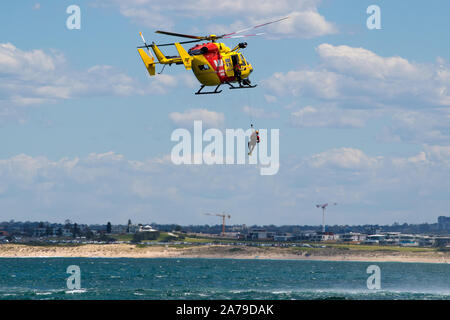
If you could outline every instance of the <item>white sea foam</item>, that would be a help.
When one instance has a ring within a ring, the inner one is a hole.
[[[76,290],[71,290],[65,291],[66,294],[70,294],[85,293],[86,291],[86,289],[74,289]]]

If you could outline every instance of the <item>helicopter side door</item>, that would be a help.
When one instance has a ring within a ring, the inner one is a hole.
[[[234,77],[234,72],[233,65],[234,67],[232,60],[232,55],[228,55],[224,56],[224,61],[225,65],[224,65],[227,77]]]
[[[236,67],[237,65],[241,66],[241,62],[238,54],[233,54],[232,53],[231,58],[232,63],[231,76],[235,77],[236,75],[237,77],[236,72]]]

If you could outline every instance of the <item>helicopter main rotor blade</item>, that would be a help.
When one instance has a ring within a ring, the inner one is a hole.
[[[285,20],[289,18],[289,16],[282,18],[277,20],[268,22],[254,26],[250,27],[237,31],[219,36],[217,37],[220,38],[227,37],[239,34],[250,30],[255,29],[271,24],[279,22]],[[259,33],[258,35],[260,35]]]
[[[285,17],[277,20],[271,21],[247,28],[230,33],[217,36],[216,35],[202,36],[197,36],[178,33],[158,30],[154,32],[156,33],[163,34],[171,36],[181,37],[193,39],[197,40],[193,41],[180,42],[180,44],[184,43],[188,43],[197,42],[203,40],[214,41],[221,38],[241,38],[253,36],[259,36],[265,33],[248,34],[242,35],[240,34],[250,30],[256,29],[270,24],[282,21],[290,17]],[[175,44],[173,42],[168,44],[163,44],[158,46],[167,46]]]
[[[204,39],[199,39],[201,40],[197,40],[187,41],[179,42],[179,44],[194,43],[202,41]],[[158,45],[159,47],[164,46],[168,46],[176,44],[174,43],[168,43],[166,44],[162,44]]]
[[[155,31],[155,33],[158,33],[173,36],[189,38],[193,39],[204,40],[205,38],[206,37],[182,34],[171,32],[163,31],[157,30],[159,31]]]
[[[256,34],[252,34],[240,35],[228,36],[224,36],[222,37],[226,39],[235,38],[242,38],[246,37],[259,36],[266,34],[264,33],[258,33]]]
[[[179,42],[179,44],[194,43],[202,41],[203,40],[193,40],[191,41],[187,41]],[[175,43],[168,43],[164,44],[156,44],[158,47],[167,46],[175,45]],[[136,48],[147,48],[152,46],[150,45],[146,45],[144,46],[140,46]]]

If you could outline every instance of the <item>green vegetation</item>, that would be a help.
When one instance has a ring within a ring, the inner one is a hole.
[[[435,248],[413,247],[393,246],[371,245],[346,244],[326,244],[327,247],[334,248],[346,248],[353,251],[373,251],[396,252],[432,252],[437,250]]]
[[[178,237],[170,235],[167,233],[165,233],[161,232],[161,233],[157,239],[155,239],[159,242],[167,242],[176,241],[180,241],[180,239]]]
[[[133,234],[122,234],[118,235],[115,235],[112,237],[118,241],[132,241],[133,237]]]
[[[193,238],[185,238],[185,235],[181,234],[176,234],[165,232],[142,232],[134,234],[127,234],[113,235],[112,237],[117,241],[129,241],[134,243],[138,243],[142,241],[167,242],[180,241],[193,242],[191,243],[198,242],[202,242],[202,240]]]
[[[152,240],[157,240],[160,235],[160,232],[139,232],[134,234],[132,239],[131,242],[136,243],[140,243],[140,242],[145,240],[149,240],[154,241]]]
[[[185,237],[184,242],[195,243],[205,243],[210,242],[213,240],[211,239],[202,238],[194,237]]]
[[[290,247],[289,250],[295,253],[298,252],[316,252],[322,250],[323,250],[323,248],[319,248],[301,247]]]
[[[230,244],[238,242],[245,244],[252,244],[256,245],[260,244],[279,245],[286,244],[291,245],[296,244],[300,247],[290,247],[294,250],[307,251],[319,251],[325,249],[331,249],[355,251],[384,252],[435,252],[437,248],[412,247],[394,246],[372,245],[347,244],[345,243],[324,243],[286,242],[264,241],[242,240],[214,237],[215,238],[207,237],[202,237],[194,235],[185,236],[177,238],[169,236],[167,233],[161,232],[160,237],[155,241],[164,242],[181,241],[193,244],[204,244],[208,243],[217,244]],[[304,247],[305,244],[310,245],[313,247]],[[318,247],[320,246],[325,246],[325,248]],[[262,248],[269,248],[267,247],[259,247]],[[186,248],[186,245],[182,246]],[[178,235],[182,234],[176,233]]]

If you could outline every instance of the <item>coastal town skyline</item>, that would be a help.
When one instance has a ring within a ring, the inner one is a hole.
[[[0,221],[0,232],[1,226],[10,225],[39,225],[43,228],[49,226],[77,225],[82,226],[93,226],[99,229],[104,228],[108,225],[119,227],[122,231],[131,225],[136,226],[152,225],[167,231],[174,229],[181,230],[194,230],[209,229],[208,233],[213,232],[210,230],[218,230],[222,228],[222,224],[209,223],[194,225],[185,225],[174,223],[161,224],[156,221],[139,221],[133,223],[131,219],[128,219],[127,223],[117,223],[109,221],[102,223],[85,223],[78,221],[73,221],[67,218],[64,222],[50,221],[16,221],[12,219],[8,221]],[[401,230],[403,228],[414,228],[417,230],[412,232],[450,232],[450,217],[440,216],[433,222],[426,222],[418,224],[403,222],[394,222],[390,224],[381,225],[377,224],[363,224],[357,225],[345,224],[325,225],[327,233],[330,229],[335,232],[337,229],[354,228],[359,231],[364,230],[369,232],[373,232],[377,230],[385,229],[391,231]],[[258,225],[257,223],[249,224],[237,224],[229,223],[225,226],[227,230],[246,229],[264,227],[269,227],[277,229],[290,228],[294,228],[318,230],[324,226],[320,224],[314,225],[303,224],[281,225],[272,224],[268,225]]]

